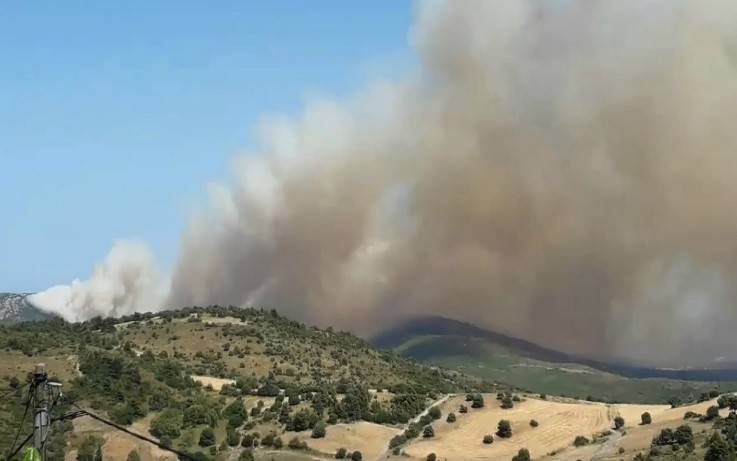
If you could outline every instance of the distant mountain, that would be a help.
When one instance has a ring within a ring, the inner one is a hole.
[[[446,359],[451,356],[456,360],[463,358],[473,361],[482,361],[503,356],[507,360],[511,357],[520,362],[531,361],[558,364],[574,364],[605,372],[627,377],[642,378],[664,378],[678,380],[703,381],[737,381],[737,368],[728,365],[703,368],[673,369],[649,368],[621,362],[609,362],[566,353],[535,344],[529,341],[475,326],[464,322],[437,316],[412,318],[372,338],[371,342],[379,348],[392,349],[404,355],[420,360],[448,364]]]
[[[4,323],[41,320],[51,319],[53,315],[45,313],[34,306],[26,299],[31,293],[0,293],[0,322]]]

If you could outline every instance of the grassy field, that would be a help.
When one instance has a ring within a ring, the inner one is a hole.
[[[701,393],[716,389],[722,392],[737,390],[737,382],[700,382],[663,379],[648,379],[628,378],[575,364],[553,363],[530,359],[480,338],[445,335],[425,335],[414,337],[397,347],[395,351],[406,356],[481,377],[485,379],[520,388],[532,392],[565,396],[583,399],[591,398],[604,401],[639,403],[665,403],[675,396],[686,402],[696,400]]]

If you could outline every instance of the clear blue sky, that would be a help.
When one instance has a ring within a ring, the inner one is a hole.
[[[252,144],[252,129],[261,114],[299,112],[306,95],[346,96],[376,75],[391,76],[411,66],[413,58],[407,41],[413,14],[413,3],[391,0],[366,2],[336,1],[198,1],[40,2],[19,0],[1,3],[0,14],[0,291],[33,291],[88,276],[95,262],[102,259],[116,239],[137,238],[149,243],[166,271],[174,262],[180,234],[193,208],[203,200],[206,183],[226,178],[230,157]]]

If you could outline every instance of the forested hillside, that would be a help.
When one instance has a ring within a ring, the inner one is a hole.
[[[261,445],[288,443],[280,438],[286,432],[312,431],[317,438],[335,423],[365,420],[381,424],[404,424],[422,411],[441,393],[496,390],[496,386],[460,373],[418,363],[375,348],[351,334],[305,326],[266,310],[211,307],[101,320],[70,324],[58,319],[0,326],[0,391],[10,394],[0,405],[0,447],[5,451],[15,436],[22,417],[25,381],[35,362],[46,363],[51,377],[63,383],[64,397],[54,411],[63,413],[72,403],[96,411],[122,425],[137,425],[166,444],[202,457],[224,457],[231,448],[250,444],[249,439],[260,437]],[[49,459],[63,460],[63,453],[71,449],[92,452],[101,441],[70,436],[71,423],[57,423],[49,449]],[[30,418],[26,418],[22,434],[31,430]]]

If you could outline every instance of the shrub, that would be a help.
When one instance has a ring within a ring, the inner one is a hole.
[[[693,447],[693,435],[691,427],[687,425],[681,425],[674,431],[669,428],[663,429],[658,436],[653,439],[652,444],[654,446],[680,446]]]
[[[704,461],[723,461],[733,459],[730,452],[730,448],[726,441],[721,436],[718,432],[714,432],[707,441],[707,450],[704,457]]]
[[[484,400],[482,395],[480,394],[474,394],[471,407],[474,408],[480,408],[484,407]]]
[[[501,401],[501,408],[506,409],[510,409],[514,407],[514,403],[512,398],[508,395],[506,395]]]
[[[232,447],[238,446],[240,443],[240,434],[232,428],[228,428],[230,429],[227,429],[226,440],[228,445]]]
[[[424,427],[423,432],[423,438],[430,438],[434,437],[434,430],[432,426],[430,425],[428,425]]]
[[[281,438],[282,437],[274,437],[273,442],[273,447],[276,449],[281,449],[283,446],[283,442]]]
[[[709,406],[706,412],[705,419],[707,420],[711,420],[716,418],[719,417],[719,408],[716,406]]]
[[[127,461],[141,461],[140,455],[139,454],[136,450],[132,450],[128,455],[127,457]]]
[[[165,410],[159,415],[152,420],[150,427],[151,434],[157,437],[167,436],[171,438],[177,438],[181,435],[181,431],[183,423],[183,414],[180,410],[170,408]]]
[[[250,448],[253,447],[254,443],[254,438],[252,434],[244,434],[241,441],[241,446],[246,448]]]
[[[449,413],[446,419],[447,424],[448,423],[452,423],[456,422],[456,418],[455,414],[451,412],[452,413]]]
[[[620,416],[616,416],[614,419],[614,427],[615,429],[619,429],[623,427],[625,423],[625,422],[624,418]]]
[[[540,393],[539,398],[543,400],[547,400],[547,398],[546,394],[541,394]]]
[[[351,460],[354,461],[362,461],[362,455],[360,451],[354,451],[351,455]]]
[[[459,409],[459,413],[464,414],[468,412],[468,408],[464,405],[460,405]]]
[[[436,406],[432,406],[428,411],[428,415],[434,420],[440,419],[441,417],[441,413],[440,409]]]
[[[200,446],[205,447],[211,446],[215,444],[215,435],[213,429],[209,427],[205,427],[200,434],[199,443]]]
[[[488,434],[483,437],[483,443],[489,445],[487,444],[492,444],[494,440],[493,436],[490,434]]]
[[[293,437],[288,443],[288,447],[291,449],[306,449],[307,445],[305,441],[300,441],[300,439],[296,437]]]
[[[392,449],[402,445],[407,442],[407,437],[402,434],[394,436],[390,441],[389,444],[389,448]]]
[[[532,419],[531,419],[529,423],[531,427],[538,427],[539,425],[539,424],[536,420]]]
[[[688,419],[697,418],[701,417],[701,415],[692,411],[687,411],[684,415],[684,420]]]
[[[497,430],[496,434],[500,437],[503,438],[508,438],[512,436],[512,430],[510,422],[507,420],[499,420]]]
[[[347,450],[344,448],[340,448],[336,451],[335,458],[336,459],[344,459],[346,458]]]
[[[525,448],[521,448],[518,452],[518,454],[513,457],[511,461],[530,461],[531,459],[529,451]]]
[[[253,454],[253,450],[249,448],[242,451],[238,459],[238,461],[254,461],[255,459]]]
[[[314,427],[311,436],[313,438],[321,438],[325,437],[326,433],[326,425],[324,422],[320,421]]]
[[[579,447],[587,445],[591,442],[590,441],[587,437],[580,435],[574,439],[573,445],[576,447]]]
[[[641,416],[641,423],[642,425],[646,425],[651,424],[652,420],[651,416],[649,412],[643,412]]]
[[[426,461],[436,461],[437,457],[435,453],[431,453],[426,456]]]

